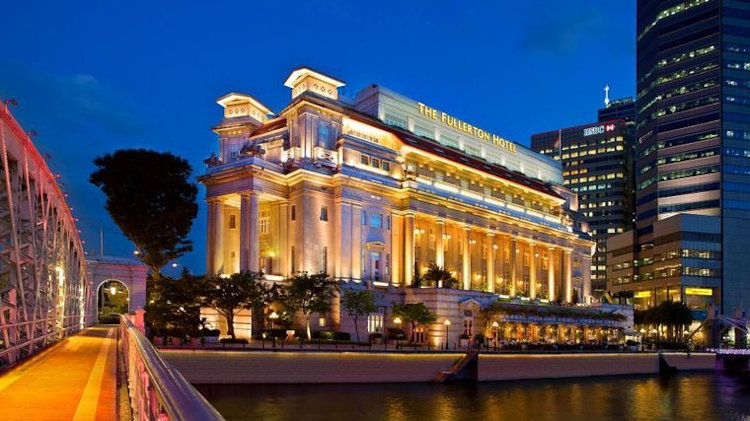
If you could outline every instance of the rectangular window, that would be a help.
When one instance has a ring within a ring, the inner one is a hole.
[[[320,212],[320,220],[323,221],[328,221],[328,211],[327,206],[322,206]]]
[[[295,246],[291,246],[291,270],[293,274],[296,273],[297,273],[297,267],[296,262],[297,262],[295,250]]]
[[[293,205],[291,207],[291,221],[295,221],[296,219],[296,207],[297,206]]]
[[[381,168],[385,171],[390,171],[390,163],[385,161],[382,161]]]
[[[367,212],[364,210],[362,210],[361,215],[361,225],[366,226],[367,224]]]
[[[327,248],[328,247],[324,246],[320,248],[319,265],[319,272],[327,272]]]
[[[368,333],[383,333],[383,321],[384,317],[383,314],[377,313],[372,313],[368,315],[367,322]]]
[[[236,215],[234,214],[230,214],[229,217],[228,224],[228,228],[231,229],[236,229]]]
[[[370,217],[370,227],[378,229],[382,229],[382,215],[378,213],[372,213]]]
[[[380,159],[376,158],[373,157],[371,160],[371,166],[374,167],[379,168],[380,166]]]
[[[361,164],[365,165],[369,165],[370,161],[368,156],[366,155],[361,155]]]
[[[387,216],[386,219],[386,230],[390,230],[391,228],[391,216]]]

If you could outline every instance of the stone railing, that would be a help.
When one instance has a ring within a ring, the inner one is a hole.
[[[121,316],[120,329],[120,343],[122,356],[124,360],[133,420],[220,420],[224,419],[198,391],[174,368],[169,365],[139,330],[131,322],[126,316]]]

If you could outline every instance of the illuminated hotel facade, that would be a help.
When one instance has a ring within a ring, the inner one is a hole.
[[[277,115],[251,95],[231,93],[217,100],[224,109],[224,117],[214,129],[219,138],[219,153],[206,160],[209,167],[200,180],[207,188],[208,216],[207,272],[232,273],[242,270],[263,271],[269,280],[281,280],[301,271],[327,273],[343,284],[374,289],[385,308],[392,303],[426,302],[439,317],[436,326],[428,328],[432,337],[445,331],[443,319],[452,319],[453,329],[482,324],[470,308],[499,296],[521,296],[528,300],[582,302],[590,296],[591,240],[571,216],[577,198],[563,186],[559,163],[443,112],[379,86],[369,85],[352,99],[338,96],[344,82],[308,68],[295,68],[284,84],[291,89],[291,102]],[[430,263],[446,268],[459,280],[458,289],[410,288],[416,273],[423,274]],[[336,301],[321,325],[344,330],[348,322]],[[473,313],[470,323],[464,318]]]

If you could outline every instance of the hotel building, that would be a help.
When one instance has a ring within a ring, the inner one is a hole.
[[[209,168],[199,180],[206,186],[208,207],[207,272],[228,274],[242,270],[263,271],[269,280],[281,280],[299,271],[326,272],[348,287],[367,287],[376,291],[384,313],[367,319],[380,330],[391,303],[425,302],[440,318],[428,331],[427,337],[445,337],[444,320],[452,321],[450,336],[482,324],[479,312],[484,302],[496,300],[499,294],[531,300],[582,301],[591,294],[589,277],[593,242],[574,219],[575,195],[562,186],[560,163],[432,107],[376,85],[367,86],[352,99],[338,95],[343,81],[305,67],[293,70],[284,83],[291,91],[291,102],[277,114],[253,96],[231,92],[216,101],[224,110],[223,118],[213,130],[218,136],[218,154],[206,160]],[[410,288],[416,272],[421,274],[433,263],[452,272],[460,282],[459,289],[435,288]],[[335,300],[331,312],[320,319],[320,326],[344,330],[352,326]]]
[[[622,119],[610,120],[535,134],[531,136],[531,148],[562,163],[563,184],[578,195],[579,211],[588,224],[589,231],[597,244],[591,268],[591,281],[594,296],[599,297],[605,293],[607,281],[607,238],[630,229],[634,218],[633,211],[634,201],[633,197],[632,156],[634,123]],[[614,114],[627,116],[623,111],[612,108]]]
[[[629,291],[634,293],[636,305],[652,306],[666,299],[683,300],[704,317],[710,305],[729,317],[737,317],[750,308],[750,284],[747,279],[747,265],[750,255],[750,150],[747,144],[750,131],[750,2],[727,0],[639,1],[637,6],[637,101],[636,200],[637,220],[635,230],[610,240],[609,250],[613,258],[609,268],[609,285],[612,292]]]

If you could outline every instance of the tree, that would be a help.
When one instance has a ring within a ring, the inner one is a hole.
[[[669,301],[663,301],[658,305],[642,311],[635,311],[634,316],[634,320],[635,324],[646,325],[652,325],[656,327],[662,326],[666,327],[667,340],[672,341],[682,341],[683,338],[681,333],[683,329],[691,324],[693,320],[692,312],[688,306],[681,302]]]
[[[244,308],[248,309],[269,304],[271,287],[266,285],[263,281],[263,274],[259,272],[242,271],[228,276],[221,276],[213,275],[207,278],[205,286],[205,304],[213,308],[227,320],[228,329],[227,334],[235,339],[234,324],[234,317],[237,310]]]
[[[305,318],[307,339],[311,340],[310,317],[311,313],[326,313],[330,308],[330,299],[333,298],[338,287],[338,283],[328,277],[326,273],[322,272],[311,275],[306,272],[300,272],[286,281],[281,300],[285,306],[290,312],[297,311],[302,312]]]
[[[436,287],[449,288],[456,288],[460,282],[453,276],[451,272],[441,267],[434,263],[431,263],[428,269],[423,277],[425,281],[428,281]]]
[[[370,290],[357,290],[349,289],[345,291],[343,298],[343,306],[348,315],[354,319],[356,337],[358,342],[360,339],[358,328],[358,321],[359,317],[375,312],[377,308],[375,301],[375,296]]]
[[[101,189],[106,195],[106,210],[121,230],[136,246],[139,258],[151,269],[155,279],[158,280],[161,268],[170,261],[192,250],[192,241],[187,237],[198,209],[196,204],[197,188],[194,184],[188,181],[192,171],[188,162],[184,159],[171,154],[142,149],[126,149],[98,157],[94,160],[97,170],[90,175],[89,181]]]
[[[405,305],[394,304],[392,310],[394,315],[398,316],[407,321],[411,324],[411,329],[410,342],[414,343],[414,334],[417,326],[433,323],[438,319],[423,303],[417,303],[415,304],[403,304]]]

